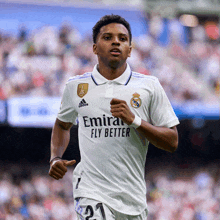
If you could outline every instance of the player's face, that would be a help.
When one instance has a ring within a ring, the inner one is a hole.
[[[103,64],[117,67],[121,64],[125,63],[127,58],[130,57],[131,52],[132,48],[129,42],[129,34],[127,29],[124,25],[116,23],[112,23],[102,27],[100,30],[100,32],[97,37],[96,44],[93,45],[93,49],[94,53],[98,56],[99,63],[102,62]]]

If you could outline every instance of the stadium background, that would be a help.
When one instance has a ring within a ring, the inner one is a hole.
[[[60,98],[65,82],[70,76],[92,70],[96,60],[92,53],[91,29],[97,20],[103,15],[113,13],[123,15],[131,24],[134,40],[134,50],[129,62],[133,69],[140,72],[158,77],[169,97],[176,113],[180,119],[179,132],[179,148],[174,154],[167,153],[150,145],[146,165],[146,181],[148,192],[147,196],[149,208],[149,220],[220,220],[220,149],[219,95],[220,89],[220,62],[219,29],[220,1],[216,0],[209,1],[203,0],[173,0],[167,1],[157,0],[113,1],[101,0],[91,1],[57,0],[37,1],[25,0],[0,1],[0,155],[0,219],[33,219],[64,220],[76,218],[73,209],[71,178],[73,168],[69,170],[64,179],[60,181],[55,181],[47,175],[49,167],[51,129],[59,108]],[[80,160],[77,142],[77,128],[73,127],[71,131],[71,142],[63,158]]]

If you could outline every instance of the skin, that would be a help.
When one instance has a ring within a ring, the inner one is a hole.
[[[100,32],[97,37],[96,44],[93,45],[93,50],[94,54],[96,54],[98,58],[98,69],[101,75],[108,79],[108,80],[112,80],[120,76],[125,70],[127,65],[126,62],[127,58],[130,57],[132,48],[129,42],[129,34],[125,26],[121,24],[113,23],[110,24],[105,26],[103,26],[100,30]],[[110,51],[113,49],[118,49],[121,51],[120,54],[114,54]]]
[[[51,141],[51,159],[57,156],[62,157],[63,153],[64,153],[69,143],[70,137],[70,130],[72,126],[72,123],[67,123],[63,122],[58,119],[56,119],[52,132]],[[59,180],[63,178],[63,177],[67,171],[67,166],[71,166],[75,164],[76,162],[75,160],[67,161],[68,160],[55,159],[50,165],[49,175],[55,179]]]
[[[111,23],[101,28],[97,38],[96,42],[93,46],[93,52],[98,58],[98,70],[100,74],[109,80],[112,80],[120,76],[125,70],[127,66],[126,59],[131,56],[132,47],[129,42],[129,33],[124,25],[116,23]],[[176,126],[170,128],[154,126],[142,119],[141,126],[137,128],[137,131],[144,135],[151,143],[157,147],[166,151],[173,152],[177,149],[178,143],[178,134]],[[62,157],[68,145],[70,137],[70,130],[73,124],[60,121],[57,118],[52,131],[51,144],[51,159],[57,156]],[[110,101],[110,111],[114,117],[117,117],[123,120],[128,125],[132,124],[135,116],[131,111],[126,101],[114,98]],[[66,161],[68,160],[54,159],[50,166],[49,175],[55,179],[62,179],[67,171],[67,167],[76,163],[76,160]],[[112,52],[113,48],[121,51],[119,52]]]

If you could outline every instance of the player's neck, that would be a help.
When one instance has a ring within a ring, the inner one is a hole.
[[[127,63],[124,63],[123,65],[116,68],[112,68],[108,66],[104,65],[103,66],[100,62],[97,67],[97,69],[102,76],[109,80],[113,80],[117,78],[123,74],[126,69],[127,65]]]

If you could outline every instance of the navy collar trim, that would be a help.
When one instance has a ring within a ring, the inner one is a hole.
[[[132,70],[128,79],[124,85],[126,86],[129,82],[131,78],[132,74]],[[99,85],[95,80],[93,76],[92,75],[91,73],[91,77],[93,81],[96,85]]]
[[[92,74],[91,73],[91,77],[93,81],[96,85],[99,85],[95,80]]]
[[[126,86],[129,82],[131,78],[132,74],[132,70],[130,74],[130,75],[127,81],[124,85]]]

